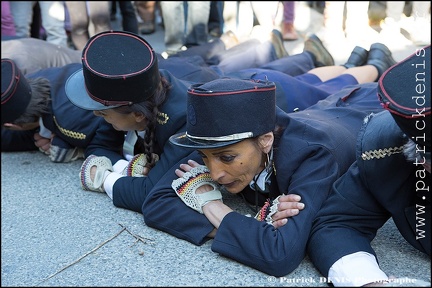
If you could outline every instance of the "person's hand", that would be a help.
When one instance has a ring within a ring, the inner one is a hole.
[[[301,198],[299,195],[293,194],[286,195],[282,194],[284,195],[280,195],[270,202],[268,199],[261,209],[256,215],[255,218],[259,221],[266,221],[267,223],[272,225],[276,228],[282,227],[284,225],[288,222],[288,218],[296,215],[304,208],[304,204],[300,202]]]
[[[105,191],[103,185],[105,180],[109,173],[104,172],[113,172],[112,164],[110,159],[104,156],[89,155],[84,161],[81,167],[79,175],[82,189],[84,190],[91,191],[100,192],[104,193]]]
[[[185,173],[191,171],[191,169],[201,166],[202,165],[193,160],[188,160],[188,162],[186,165],[185,163],[180,165],[180,169],[176,169],[175,172],[178,177],[181,178],[183,177]],[[213,187],[209,185],[203,185],[199,187],[198,187],[195,193],[200,194],[213,190]]]
[[[296,215],[300,213],[300,210],[303,210],[305,206],[304,203],[301,203],[301,196],[294,194],[289,194],[287,195],[283,195],[278,199],[279,203],[277,206],[278,210],[272,217],[273,221],[272,225],[276,228],[282,227],[284,225],[288,222],[288,218]]]
[[[142,177],[147,176],[151,169],[150,165],[147,160],[147,156],[143,153],[135,155],[131,160],[130,160],[128,165],[125,168],[122,173],[122,175],[136,177]],[[151,162],[155,163],[159,160],[159,156],[157,154],[153,153],[152,152],[152,157],[153,161]]]
[[[34,136],[33,135],[35,145],[38,147],[41,152],[47,155],[51,154],[50,153],[51,142],[51,138],[47,138],[43,137],[38,133],[35,133]]]
[[[219,190],[220,185],[211,178],[208,168],[203,165],[196,165],[197,163],[193,161],[188,161],[188,164],[180,164],[181,169],[176,169],[175,173],[179,178],[173,180],[171,186],[182,201],[189,207],[202,214],[203,214],[202,207],[214,200],[218,200],[222,201],[222,196]]]
[[[196,167],[201,166],[200,164],[193,160],[188,160],[188,163],[186,164],[180,164],[180,169],[176,169],[175,172],[177,176],[182,177],[184,177],[183,176],[185,172],[189,172],[192,168]]]

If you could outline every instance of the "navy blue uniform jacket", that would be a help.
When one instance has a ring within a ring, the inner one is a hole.
[[[182,159],[194,150],[180,149],[169,142],[169,137],[177,133],[185,131],[186,123],[186,114],[187,90],[191,83],[187,81],[180,80],[172,75],[168,70],[160,69],[161,76],[165,77],[171,84],[171,88],[167,94],[167,98],[163,104],[159,109],[157,124],[155,131],[155,150],[159,152],[159,160],[149,173],[147,177],[123,177],[116,181],[113,188],[113,204],[118,207],[140,212],[142,208],[142,204],[146,196],[153,187],[162,176],[181,159]]]
[[[278,124],[285,128],[275,152],[276,175],[278,190],[272,194],[293,193],[300,194],[306,207],[300,214],[290,219],[287,225],[276,230],[272,226],[235,212],[230,213],[223,219],[212,245],[212,250],[269,274],[277,276],[286,275],[296,268],[305,255],[306,244],[311,226],[316,213],[330,191],[332,183],[346,171],[355,158],[355,140],[364,118],[370,111],[382,111],[376,95],[376,82],[367,85],[351,87],[336,94],[301,112],[287,114],[278,108]],[[193,153],[181,160],[164,175],[149,194],[141,208],[147,225],[167,232],[177,237],[198,245],[203,244],[214,227],[205,216],[187,207],[171,188],[172,181],[177,178],[174,171],[181,163],[185,163],[189,158],[201,161],[197,153]],[[114,195],[122,194],[122,207],[135,206],[134,201],[142,191],[139,186],[140,177],[132,182],[121,178],[114,184]]]
[[[407,142],[406,137],[397,125],[388,111],[384,111],[375,115],[371,115],[359,134],[356,155],[357,159],[348,170],[335,184],[329,197],[323,205],[314,222],[308,249],[311,259],[323,275],[327,276],[329,269],[339,258],[355,252],[364,251],[376,255],[371,246],[371,242],[376,235],[377,231],[391,217],[402,235],[413,247],[431,256],[430,187],[430,173],[426,172],[423,167],[407,161],[402,151],[403,145]]]
[[[76,147],[83,148],[86,157],[92,154],[103,156],[107,156],[114,163],[122,158],[122,147],[124,139],[124,132],[117,131],[101,117],[95,116],[92,111],[82,109],[76,106],[67,98],[65,90],[65,84],[70,75],[82,67],[80,63],[75,63],[60,67],[43,69],[37,72],[26,75],[27,79],[42,77],[49,80],[51,88],[51,107],[50,111],[42,116],[43,125],[55,135],[51,144],[63,148],[71,149]],[[19,151],[38,150],[34,144],[33,135],[36,130],[28,131],[14,131],[2,129],[2,151]]]

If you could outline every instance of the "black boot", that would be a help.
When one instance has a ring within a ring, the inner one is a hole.
[[[348,69],[354,67],[362,66],[367,62],[368,58],[368,51],[365,49],[359,46],[356,46],[351,53],[347,61],[343,66]]]
[[[396,64],[396,62],[393,58],[391,52],[387,46],[381,43],[375,43],[370,46],[370,49],[368,55],[368,59],[366,63],[366,65],[372,65],[376,67],[378,71],[378,78],[374,81],[377,81],[386,70],[395,64]]]

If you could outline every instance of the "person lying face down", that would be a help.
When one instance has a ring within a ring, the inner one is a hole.
[[[349,87],[302,111],[294,113],[285,113],[275,105],[275,83],[270,81],[222,78],[203,84],[192,85],[188,90],[186,131],[172,136],[170,140],[174,145],[198,151],[181,161],[161,178],[146,198],[142,210],[147,225],[167,232],[199,246],[213,237],[212,251],[274,276],[283,276],[293,271],[304,258],[309,232],[316,213],[327,196],[334,181],[343,174],[355,158],[355,139],[365,116],[372,112],[383,111],[376,96],[377,87],[375,82]],[[225,192],[241,195],[250,206],[256,206],[256,217],[248,217],[235,211],[221,198]]]

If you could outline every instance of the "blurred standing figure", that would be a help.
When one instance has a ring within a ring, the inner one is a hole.
[[[262,39],[261,35],[267,35],[274,29],[280,30],[280,26],[282,22],[283,1],[225,1],[225,7],[223,12],[224,18],[225,31],[232,30],[241,42],[250,37],[260,39]]]
[[[134,4],[136,8],[137,13],[141,19],[143,23],[139,23],[139,29],[141,34],[151,34],[155,32],[155,22],[156,22],[155,18],[155,13],[156,1],[134,1]]]
[[[117,11],[117,4],[120,9],[121,16],[122,20],[122,30],[138,34],[138,20],[137,20],[135,8],[132,2],[133,1],[110,1],[111,3],[110,18],[111,20],[111,13],[114,13],[114,16]]]
[[[110,1],[65,1],[69,13],[71,25],[71,36],[73,43],[77,50],[82,50],[91,36],[104,31],[111,30],[110,15]],[[90,20],[94,27],[94,31],[89,31]]]
[[[410,18],[411,21],[403,21],[408,19],[402,17],[405,5],[405,1],[386,1],[386,17],[381,26],[382,29],[380,35],[386,38],[395,40],[399,43],[406,45],[410,44],[408,40],[401,32],[401,28],[405,28],[402,22],[408,22],[407,32],[409,33],[409,38],[415,45],[422,46],[430,44],[431,40],[431,31],[430,24],[431,18],[430,9],[431,5],[430,1],[412,1],[412,10]]]
[[[12,15],[16,31],[16,36],[21,37],[31,37],[30,33],[31,29],[30,29],[33,19],[33,7],[38,3],[40,7],[42,21],[42,25],[47,35],[46,41],[50,42],[50,43],[67,47],[67,38],[64,26],[65,18],[65,9],[62,1],[9,1],[11,13]]]
[[[283,40],[291,41],[292,40],[297,40],[298,36],[296,31],[294,27],[295,11],[295,1],[283,1],[283,13],[282,26],[282,30]]]
[[[181,50],[183,46],[189,47],[203,44],[208,42],[208,24],[210,12],[210,1],[160,1],[165,32],[165,39],[166,52],[168,55],[172,55]]]
[[[1,1],[1,33],[2,39],[3,41],[3,36],[16,36],[16,32],[14,24],[13,17],[10,10],[10,5],[9,1]]]
[[[211,1],[210,8],[208,27],[209,35],[212,37],[220,37],[224,32],[224,20],[223,16],[224,6],[224,1]]]
[[[368,46],[374,42],[380,42],[378,38],[378,32],[377,32],[369,26],[369,1],[325,1],[324,16],[324,35],[318,35],[323,39],[326,44],[340,45],[348,40],[364,46]],[[346,7],[346,19],[344,16],[344,10]]]

